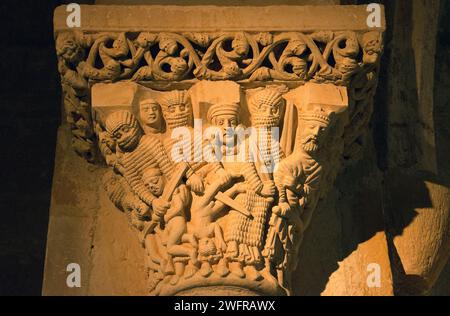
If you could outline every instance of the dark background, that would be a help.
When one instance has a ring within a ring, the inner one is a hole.
[[[58,1],[27,0],[23,1],[0,1],[0,43],[1,47],[0,68],[1,77],[0,92],[1,113],[0,118],[1,158],[0,177],[2,185],[0,195],[0,295],[41,295],[46,240],[57,127],[60,123],[61,114],[60,103],[60,90],[52,28],[53,10],[56,6],[74,1]]]

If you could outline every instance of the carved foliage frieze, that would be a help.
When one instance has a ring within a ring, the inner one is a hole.
[[[63,31],[56,34],[56,44],[59,70],[61,75],[67,117],[74,134],[74,146],[77,152],[91,162],[96,160],[97,148],[90,115],[89,84],[93,82],[137,81],[188,82],[199,80],[230,80],[257,84],[272,81],[282,81],[297,85],[307,82],[330,83],[349,87],[351,102],[349,115],[357,121],[357,125],[350,123],[346,137],[345,157],[350,160],[359,155],[362,141],[359,125],[365,126],[370,118],[372,103],[372,98],[376,84],[379,59],[382,49],[382,33],[378,31],[361,32],[349,31],[332,32],[324,31],[307,33],[295,32],[168,33],[137,32],[107,33],[88,33]]]

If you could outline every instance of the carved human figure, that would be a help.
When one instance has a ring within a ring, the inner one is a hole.
[[[165,251],[161,252],[162,258],[157,260],[160,265],[160,271],[165,275],[169,275],[174,274],[171,280],[171,284],[176,284],[181,276],[184,266],[181,262],[177,262],[174,266],[174,257],[189,257],[189,265],[186,269],[194,273],[196,270],[195,266],[197,262],[197,251],[195,242],[186,235],[187,231],[187,226],[185,213],[190,201],[190,192],[184,184],[180,184],[172,195],[169,209],[164,213],[156,214],[163,218],[164,229],[159,230],[160,237],[156,237],[154,233],[146,235],[146,248],[150,254],[155,246],[156,238],[161,238],[166,247]],[[143,180],[148,189],[157,197],[161,197],[165,186],[166,180],[164,176],[159,168],[150,168],[144,171]],[[187,247],[183,245],[183,241],[193,243],[193,247]]]
[[[307,70],[308,66],[307,61],[307,57],[302,56],[307,48],[306,43],[300,38],[293,37],[287,44],[274,68],[262,67],[258,68],[249,78],[250,81],[259,80],[265,80],[270,79],[291,81],[292,80],[306,80],[308,75]],[[284,69],[290,67],[292,71],[290,73]]]
[[[174,170],[174,165],[166,153],[164,147],[158,137],[152,134],[144,135],[134,115],[127,111],[122,110],[114,112],[108,116],[105,123],[106,129],[116,141],[119,163],[122,167],[122,173],[133,191],[141,200],[147,204],[152,211],[151,218],[166,226],[160,233],[162,237],[156,236],[154,231],[147,232],[144,228],[143,239],[146,245],[147,255],[152,256],[153,249],[158,249],[157,239],[161,238],[163,243],[166,247],[166,251],[159,251],[160,257],[152,261],[160,264],[160,272],[166,275],[175,273],[174,264],[171,257],[178,256],[189,256],[195,263],[196,257],[195,249],[187,249],[181,246],[182,237],[186,229],[186,223],[184,211],[190,199],[190,194],[184,185],[179,186],[168,201],[161,196],[164,189],[165,181],[170,180]],[[178,277],[177,273],[171,280],[176,283]]]
[[[113,169],[111,171],[106,173],[103,179],[103,185],[107,193],[109,198],[117,208],[126,214],[132,227],[134,227],[139,230],[142,230],[144,225],[145,215],[148,210],[148,206],[132,191],[130,186],[123,176],[123,168],[118,161],[116,153],[116,144],[111,135],[101,127],[100,122],[95,122],[96,130],[98,137],[98,145],[107,165]]]
[[[226,176],[216,178],[206,189],[203,195],[193,200],[191,211],[191,220],[189,223],[189,234],[192,234],[198,242],[198,252],[201,263],[200,274],[206,278],[213,272],[212,265],[218,262],[216,271],[220,276],[225,277],[229,272],[227,264],[227,258],[223,256],[227,247],[223,236],[222,229],[217,221],[223,211],[228,206],[215,197],[224,188],[231,183],[232,178],[231,174]],[[244,186],[235,185],[223,193],[231,198],[240,193],[246,192]]]
[[[201,194],[204,190],[203,174],[204,175],[210,172],[216,172],[219,176],[224,175],[224,171],[219,162],[214,160],[214,157],[202,157],[203,148],[208,145],[206,140],[201,137],[195,137],[194,129],[191,125],[192,109],[189,98],[186,91],[174,90],[165,95],[161,100],[161,103],[168,130],[167,136],[164,141],[164,145],[172,160],[178,163],[182,160],[189,165],[189,169],[186,174],[187,180],[186,184],[190,187],[193,192]]]
[[[95,161],[95,149],[94,134],[88,96],[89,92],[88,82],[83,75],[84,63],[84,48],[89,45],[90,37],[77,32],[60,32],[56,39],[56,50],[58,58],[58,69],[61,76],[61,82],[63,91],[64,105],[67,121],[70,125],[73,136],[72,145],[77,153],[90,161]]]
[[[263,180],[273,184],[273,172],[275,165],[285,156],[280,147],[278,136],[279,136],[279,127],[282,111],[282,93],[286,91],[285,86],[278,86],[276,87],[267,87],[257,92],[249,99],[249,107],[253,131],[250,140],[250,159],[254,161],[257,167],[258,172]]]
[[[184,58],[189,55],[188,50],[186,49],[182,49],[179,54],[181,56],[176,56],[179,49],[177,41],[171,36],[167,34],[161,34],[159,42],[159,46],[160,50],[156,56],[155,60],[152,64],[153,68],[153,77],[157,80],[181,80],[186,73],[192,65],[192,61],[187,62]],[[170,72],[164,71],[163,67],[167,65],[170,67]]]
[[[122,174],[129,184],[133,192],[157,214],[162,214],[166,212],[169,207],[169,203],[155,196],[148,188],[143,181],[142,176],[147,169],[154,168],[159,168],[165,176],[169,179],[173,171],[173,165],[166,153],[162,144],[157,137],[149,135],[144,135],[142,130],[137,120],[131,112],[123,110],[119,110],[110,114],[106,119],[105,125],[107,131],[113,138],[117,145],[116,153],[118,158]]]
[[[56,50],[58,58],[58,66],[62,79],[62,83],[65,83],[72,87],[78,92],[83,95],[88,87],[88,84],[85,78],[81,75],[82,71],[84,55],[84,51],[74,33],[70,32],[64,32],[59,34],[56,40]]]
[[[156,100],[151,98],[147,98],[139,102],[139,116],[141,124],[145,134],[158,134],[164,132],[164,123],[162,111],[161,107]]]
[[[278,192],[279,198],[278,205],[273,207],[269,230],[263,254],[266,258],[266,267],[271,270],[275,269],[280,286],[284,288],[288,294],[292,294],[291,283],[291,274],[296,268],[298,261],[298,251],[303,237],[303,233],[310,220],[319,198],[319,190],[322,179],[322,164],[320,157],[323,147],[322,147],[335,113],[328,114],[318,105],[313,104],[299,110],[298,118],[299,126],[297,132],[295,148],[293,153],[278,164],[274,174],[274,179]]]
[[[244,128],[239,122],[239,103],[218,103],[211,106],[207,116],[210,123],[218,129],[219,135],[211,141],[217,143],[212,147],[217,148],[219,143],[222,156],[222,163],[225,170],[235,177],[234,182],[246,186],[246,192],[240,192],[235,198],[236,202],[252,216],[246,216],[237,210],[232,208],[227,216],[225,232],[225,240],[227,244],[227,250],[226,254],[230,262],[231,271],[240,277],[245,277],[243,266],[247,265],[247,276],[251,279],[259,279],[260,275],[257,270],[261,262],[261,249],[267,211],[270,203],[262,196],[270,197],[273,193],[273,189],[268,185],[262,182],[256,170],[255,164],[249,160],[247,155],[249,148],[247,139],[242,139]]]

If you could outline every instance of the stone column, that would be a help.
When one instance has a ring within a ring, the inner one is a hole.
[[[59,284],[65,260],[80,261],[86,285],[73,294],[206,295],[298,295],[297,266],[302,254],[300,246],[317,207],[327,201],[336,179],[345,166],[361,157],[364,147],[362,142],[371,117],[383,45],[384,13],[381,5],[379,26],[367,26],[367,6],[268,6],[264,7],[162,6],[81,6],[81,25],[75,29],[67,26],[66,6],[56,8],[54,21],[56,46],[68,127],[72,134],[72,146],[86,163],[65,152],[70,141],[62,130],[52,205],[44,294],[59,294],[71,292]],[[383,277],[384,292],[363,292],[367,294],[392,294],[389,266]],[[67,227],[64,241],[57,240],[62,227]],[[388,266],[387,252],[377,258]],[[383,234],[375,242],[385,246]],[[75,160],[77,170],[69,169]],[[230,146],[225,140],[237,142]]]

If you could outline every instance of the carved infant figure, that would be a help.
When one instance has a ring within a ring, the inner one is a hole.
[[[161,99],[161,103],[169,132],[164,142],[167,151],[173,160],[179,160],[180,157],[189,164],[189,169],[186,174],[187,180],[186,184],[190,187],[193,192],[201,194],[204,190],[203,176],[211,173],[224,176],[225,172],[220,163],[213,156],[209,157],[202,157],[203,149],[208,146],[208,142],[200,137],[195,137],[194,130],[190,123],[192,116],[192,110],[190,100],[186,91],[175,90],[167,94]]]
[[[231,175],[219,177],[208,186],[202,196],[193,201],[191,213],[191,219],[188,230],[198,241],[198,248],[199,258],[202,264],[200,274],[205,277],[209,276],[213,271],[211,265],[219,261],[216,271],[221,277],[226,276],[229,272],[227,265],[227,260],[223,255],[227,247],[223,236],[222,229],[217,221],[221,213],[226,207],[225,203],[214,199],[221,189],[229,185],[232,179]],[[233,197],[240,193],[246,192],[244,186],[235,185],[223,194]]]
[[[142,177],[146,170],[152,168],[158,168],[169,180],[173,170],[173,165],[169,158],[166,154],[163,146],[159,139],[150,135],[144,135],[140,126],[133,114],[128,111],[122,110],[111,113],[107,118],[105,124],[107,132],[111,135],[116,142],[117,146],[116,153],[118,157],[122,174],[129,184],[133,192],[144,202],[153,209],[156,214],[162,214],[166,212],[169,207],[168,202],[157,198],[148,188],[144,183]]]
[[[173,258],[178,257],[190,257],[188,270],[189,268],[193,273],[196,270],[194,265],[197,263],[197,250],[194,242],[185,235],[187,232],[187,226],[185,212],[189,205],[190,201],[190,193],[185,185],[178,186],[171,199],[169,209],[165,212],[155,214],[163,219],[163,229],[159,230],[161,241],[166,249],[162,259],[157,260],[161,265],[161,272],[165,275],[175,274],[171,282],[177,283],[183,267],[178,263],[174,264]],[[166,180],[160,169],[156,168],[151,168],[144,171],[143,180],[148,189],[157,197],[162,196]],[[155,233],[151,233],[146,236],[146,248],[150,253],[155,246]],[[187,246],[182,244],[183,241],[194,243],[194,247]]]

